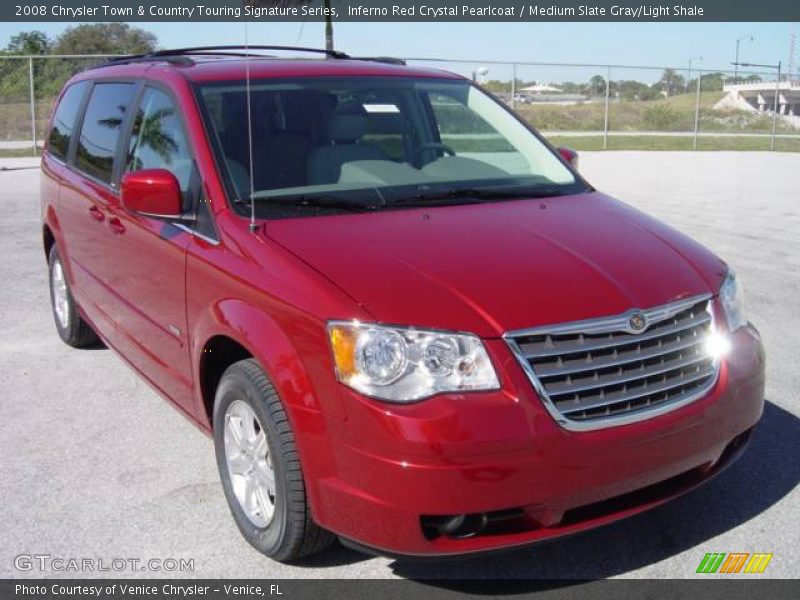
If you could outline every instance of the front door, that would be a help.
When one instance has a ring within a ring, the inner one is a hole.
[[[132,213],[117,205],[109,211],[109,225],[119,242],[112,247],[111,260],[118,265],[112,287],[118,295],[118,322],[120,350],[155,386],[183,407],[190,408],[192,399],[192,381],[186,321],[185,279],[186,249],[191,236],[176,225],[166,221]],[[124,160],[123,173],[145,169],[168,169],[178,178],[187,204],[195,181],[194,164],[188,146],[184,128],[173,100],[165,92],[146,86],[139,102]]]

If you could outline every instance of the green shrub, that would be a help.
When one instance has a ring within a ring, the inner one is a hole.
[[[658,103],[653,106],[647,108],[644,112],[644,123],[650,129],[660,131],[666,131],[675,130],[678,126],[681,120],[681,114],[666,103]]]

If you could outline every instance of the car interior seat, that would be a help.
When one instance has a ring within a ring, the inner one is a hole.
[[[337,183],[340,177],[342,166],[347,163],[362,160],[390,160],[387,154],[378,146],[360,141],[367,132],[368,126],[368,116],[362,105],[358,103],[347,103],[339,107],[331,116],[328,123],[328,135],[331,141],[326,145],[317,147],[311,153],[308,163],[308,185],[317,185]]]
[[[276,188],[300,186],[307,184],[307,167],[312,148],[324,143],[328,137],[325,127],[336,99],[331,95],[317,90],[293,90],[280,92],[272,95],[269,122],[271,129],[267,140],[264,161],[266,165],[264,188]]]

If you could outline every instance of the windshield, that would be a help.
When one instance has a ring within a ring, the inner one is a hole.
[[[248,124],[246,83],[226,82],[198,86],[198,94],[234,205],[244,213],[253,198],[258,218],[276,218],[361,210],[385,210],[409,206],[496,201],[503,198],[555,196],[587,190],[546,145],[496,101],[468,81],[397,77],[322,78],[253,80],[250,84],[252,124]],[[252,132],[252,178],[251,171],[249,132]]]

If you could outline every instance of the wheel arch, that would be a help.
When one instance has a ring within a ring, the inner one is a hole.
[[[46,262],[49,258],[49,256],[51,249],[55,243],[55,237],[49,225],[46,222],[42,227],[42,234],[43,246]]]
[[[203,346],[200,355],[198,367],[198,384],[205,418],[210,428],[213,428],[213,413],[216,390],[225,371],[234,363],[254,357],[252,352],[228,335],[218,334],[208,339]]]
[[[210,429],[216,388],[225,370],[234,363],[247,358],[255,358],[272,383],[284,404],[291,421],[298,421],[303,416],[319,415],[322,409],[305,363],[295,345],[284,332],[283,328],[269,315],[261,309],[239,299],[224,299],[212,306],[199,321],[193,336],[198,342],[195,353],[196,374],[199,392],[199,416],[205,417]],[[328,404],[336,411],[336,402],[326,402],[326,409]],[[297,326],[296,317],[292,317],[292,325]],[[293,427],[298,428],[302,424],[293,422]],[[302,331],[309,327],[297,327]]]

